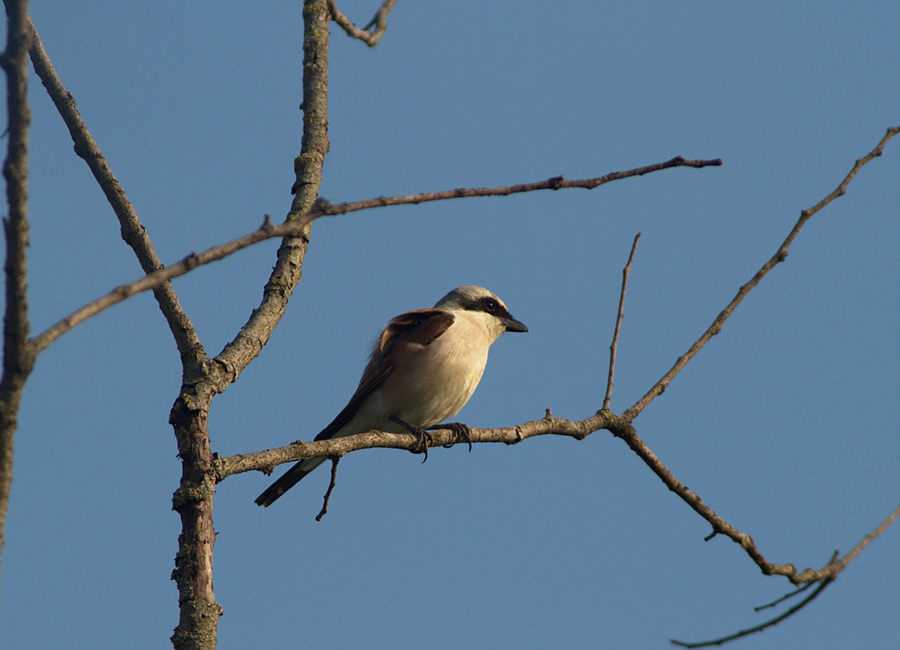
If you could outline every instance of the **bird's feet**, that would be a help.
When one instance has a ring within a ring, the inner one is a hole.
[[[470,453],[472,451],[471,430],[469,426],[462,423],[451,422],[449,423],[444,423],[430,428],[431,430],[448,429],[454,432],[458,439],[451,443],[442,446],[445,448],[449,448],[458,442],[467,442]]]
[[[418,437],[419,443],[417,450],[409,450],[415,453],[424,453],[423,463],[427,461],[429,445],[433,443],[433,437],[424,429],[415,425],[410,424],[395,416],[391,416],[390,419],[408,430],[412,434]]]

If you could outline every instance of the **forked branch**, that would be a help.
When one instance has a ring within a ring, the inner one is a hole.
[[[361,41],[372,47],[378,43],[386,31],[387,23],[387,16],[398,0],[386,0],[370,21],[362,30],[355,26],[346,15],[339,10],[335,0],[328,0],[328,7],[333,19],[348,35]]]

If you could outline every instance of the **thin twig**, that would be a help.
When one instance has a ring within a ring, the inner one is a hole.
[[[690,160],[677,156],[667,161],[623,171],[616,171],[600,177],[574,180],[568,180],[561,176],[554,177],[541,181],[500,187],[460,188],[445,191],[386,197],[380,197],[349,203],[331,204],[315,216],[329,216],[348,213],[373,208],[397,205],[416,204],[433,201],[481,196],[504,196],[538,190],[554,190],[574,188],[592,189],[613,181],[639,176],[658,171],[678,167],[702,168],[723,165],[722,159],[700,160]]]
[[[338,465],[341,456],[335,456],[331,458],[332,461],[331,476],[328,488],[324,496],[322,508],[315,518],[317,522],[321,520],[328,511],[328,506],[331,494],[336,484],[336,477]]]
[[[328,0],[328,7],[333,19],[348,35],[362,41],[372,48],[378,43],[386,31],[387,23],[387,16],[398,0],[385,0],[380,8],[366,26],[362,29],[357,28],[337,7],[335,0]],[[370,29],[374,26],[374,30]]]
[[[623,278],[617,317],[614,330],[614,336],[610,348],[610,356],[607,388],[602,407],[603,410],[609,410],[614,383],[615,365],[619,335],[624,313],[624,303],[628,279],[637,244],[641,235],[639,231],[635,236],[628,260],[623,270]]]
[[[680,156],[668,161],[624,171],[613,172],[601,177],[568,181],[558,177],[536,182],[509,186],[474,188],[461,188],[440,192],[384,197],[337,204],[318,201],[306,215],[292,210],[284,224],[272,225],[267,217],[259,229],[231,241],[211,248],[201,253],[192,253],[179,262],[149,274],[128,284],[122,285],[78,309],[56,323],[35,338],[36,351],[40,352],[55,340],[81,322],[137,293],[153,289],[200,266],[222,259],[242,249],[271,238],[298,238],[294,241],[305,244],[308,230],[312,221],[320,217],[340,215],[378,207],[413,204],[431,201],[487,196],[504,196],[523,192],[577,187],[591,189],[610,182],[675,167],[692,167],[697,168],[720,165],[722,160],[686,160]],[[249,334],[250,330],[245,326],[241,332]],[[257,310],[254,315],[264,312]]]
[[[671,381],[713,336],[719,333],[724,323],[734,310],[752,289],[778,264],[786,259],[790,245],[805,223],[816,213],[835,199],[845,194],[847,187],[862,166],[874,158],[882,155],[883,148],[890,139],[900,131],[900,126],[889,128],[883,138],[871,152],[862,158],[857,160],[851,170],[835,190],[813,207],[802,211],[800,218],[771,259],[765,263],[749,282],[742,286],[735,297],[717,317],[712,324],[684,355],[678,358],[675,364],[644,396],[622,415],[631,421],[654,399],[665,391]]]
[[[779,604],[796,596],[804,592],[813,586],[814,583],[807,583],[790,592],[770,603],[760,606],[754,607],[754,611],[758,612],[766,609],[775,607]],[[836,555],[833,559],[836,559]]]
[[[674,645],[688,648],[696,648],[721,645],[730,641],[750,635],[762,631],[775,625],[792,615],[804,607],[818,596],[827,586],[833,582],[834,578],[829,578],[822,581],[810,595],[802,601],[782,614],[755,627],[743,630],[731,635],[710,641],[692,643],[673,640],[669,641]]]

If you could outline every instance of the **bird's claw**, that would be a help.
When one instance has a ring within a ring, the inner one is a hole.
[[[418,438],[418,445],[416,449],[409,449],[413,453],[420,453],[424,454],[423,464],[428,459],[428,448],[433,442],[433,437],[424,429],[406,422],[396,416],[392,416],[391,419],[405,428],[412,434]]]
[[[416,427],[417,431],[412,432],[419,437],[419,447],[422,451],[417,453],[424,453],[423,463],[427,461],[428,455],[428,448],[433,442],[433,437],[424,429]]]
[[[469,452],[472,452],[471,427],[462,423],[452,422],[450,423],[445,423],[431,428],[432,430],[443,429],[448,429],[454,432],[459,440],[443,445],[444,448],[449,448],[461,441],[467,443]]]

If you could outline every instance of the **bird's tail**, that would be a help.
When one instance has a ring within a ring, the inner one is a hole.
[[[258,505],[266,507],[270,505],[303,478],[328,459],[325,457],[314,457],[299,461],[264,491],[254,502]]]

